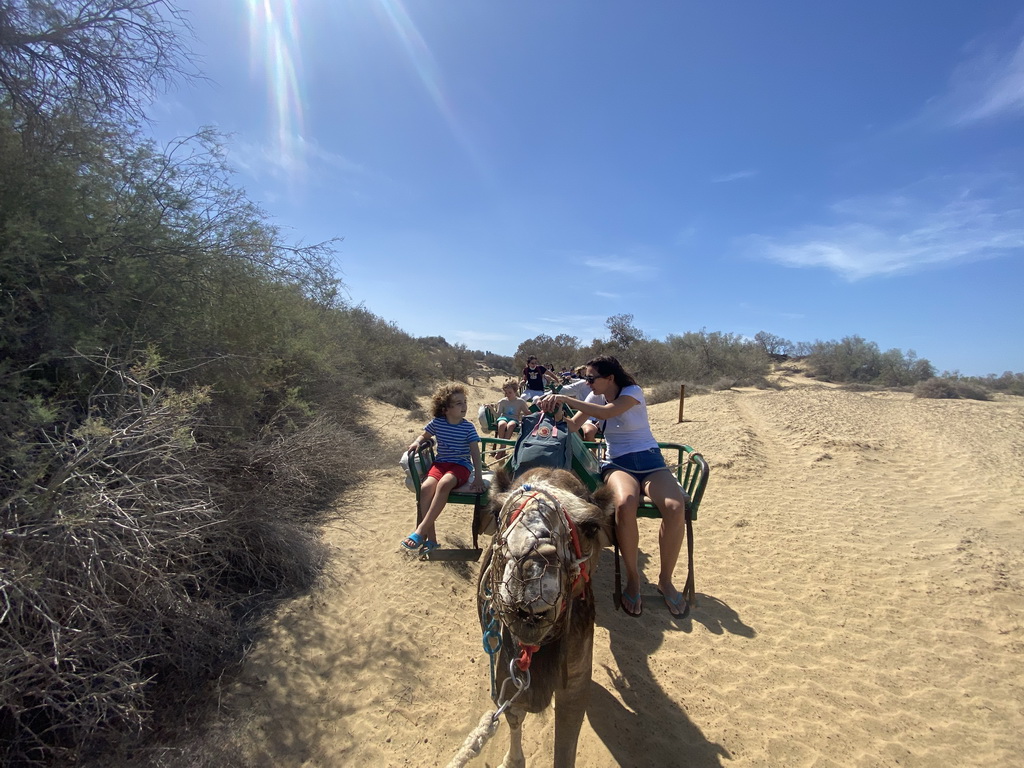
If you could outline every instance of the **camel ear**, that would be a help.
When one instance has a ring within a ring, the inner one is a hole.
[[[593,503],[600,507],[606,514],[614,516],[614,501],[613,492],[607,484],[603,484],[592,494]]]
[[[491,492],[489,496],[489,503],[487,509],[489,513],[489,517],[496,519],[502,508],[512,485],[512,480],[503,467],[496,469],[491,485]]]
[[[495,471],[492,483],[494,488],[500,493],[505,493],[511,488],[513,480],[503,465],[496,470]]]

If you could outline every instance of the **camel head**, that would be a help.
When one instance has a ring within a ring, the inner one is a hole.
[[[501,505],[497,532],[494,538],[489,588],[498,616],[521,644],[542,645],[558,636],[564,625],[563,619],[571,598],[582,590],[588,562],[598,555],[597,534],[602,518],[610,522],[610,515],[592,503],[584,487],[572,474],[561,470],[537,469],[526,473],[506,492],[498,496],[494,502]]]

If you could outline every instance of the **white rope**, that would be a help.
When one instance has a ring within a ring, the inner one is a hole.
[[[446,768],[463,768],[470,760],[478,755],[487,741],[495,732],[498,726],[498,720],[495,716],[497,711],[492,711],[484,714],[476,728],[472,731]]]

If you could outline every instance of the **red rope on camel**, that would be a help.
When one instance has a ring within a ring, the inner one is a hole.
[[[532,661],[532,655],[541,647],[538,645],[521,645],[521,654],[516,660],[516,665],[520,671],[525,671],[529,669]]]

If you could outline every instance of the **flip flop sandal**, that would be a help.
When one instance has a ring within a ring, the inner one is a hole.
[[[621,597],[620,603],[624,612],[628,616],[635,618],[642,616],[643,606],[639,590],[636,595],[630,595],[623,590]]]
[[[676,599],[671,599],[663,592],[659,589],[658,591],[663,597],[671,615],[675,618],[683,619],[689,615],[690,607],[686,598],[681,592],[677,592]]]
[[[413,532],[406,537],[400,544],[401,548],[406,552],[412,554],[419,554],[425,546],[425,542],[421,536],[415,532]],[[413,544],[410,546],[409,542]]]
[[[419,551],[422,559],[429,559],[432,552],[440,547],[439,543],[428,539],[424,543],[422,547]]]

